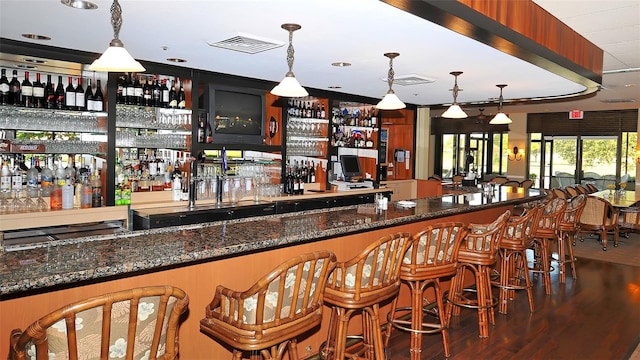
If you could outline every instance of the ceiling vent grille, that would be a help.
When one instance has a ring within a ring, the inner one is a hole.
[[[210,46],[222,48],[230,50],[253,54],[277,48],[283,46],[284,43],[269,39],[261,38],[257,36],[239,33],[239,34],[228,39],[215,42],[207,42]]]
[[[421,75],[411,74],[407,75],[395,76],[393,84],[396,85],[406,86],[413,85],[426,84],[435,82],[435,80]],[[387,82],[387,78],[383,78],[380,80]]]

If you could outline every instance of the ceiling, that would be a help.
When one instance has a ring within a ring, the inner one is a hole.
[[[509,84],[504,90],[504,100],[559,96],[581,93],[586,87],[380,1],[372,0],[165,0],[120,0],[123,12],[123,24],[119,36],[131,54],[139,60],[171,64],[167,58],[181,58],[187,60],[182,66],[279,82],[287,71],[286,56],[288,33],[279,26],[284,23],[299,23],[303,28],[292,35],[295,52],[294,73],[304,87],[381,98],[389,88],[386,81],[389,60],[382,55],[386,52],[400,52],[393,64],[397,80],[406,76],[430,79],[431,83],[402,86],[396,82],[394,90],[403,101],[421,106],[449,104],[452,100],[453,71],[464,71],[458,81],[461,89],[458,100],[471,116],[476,114],[478,106],[486,108],[485,115],[497,112],[498,83]],[[550,112],[580,109],[584,111],[638,108],[640,103],[640,2],[636,0],[533,0],[538,4],[604,50],[603,88],[591,99],[559,103],[505,106],[506,112]],[[112,0],[95,0],[98,10],[81,10],[68,7],[55,0],[1,0],[0,5],[0,37],[102,54],[113,37],[109,10]],[[253,55],[208,45],[239,35],[254,37],[282,45]],[[26,33],[50,36],[51,41],[31,40],[22,37]],[[349,62],[349,67],[332,67],[333,62]],[[623,99],[630,99],[636,102],[619,102]]]

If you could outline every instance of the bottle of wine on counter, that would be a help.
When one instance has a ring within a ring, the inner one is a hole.
[[[1,69],[0,82],[0,105],[8,105],[9,103],[9,95],[10,89],[9,82],[6,76],[6,69]]]
[[[143,87],[143,105],[149,107],[153,106],[152,97],[152,92],[153,84],[151,79],[147,79],[144,84]]]
[[[161,102],[159,106],[164,108],[169,107],[170,94],[170,90],[168,88],[166,83],[167,79],[163,79],[162,82],[160,90],[161,94]]]
[[[201,115],[199,118],[197,135],[198,143],[205,143],[206,139],[206,127],[204,117]]]
[[[151,106],[157,107],[161,107],[162,101],[162,92],[161,87],[160,87],[158,78],[156,76],[152,89],[152,104]]]
[[[128,105],[134,105],[135,103],[135,90],[134,85],[133,74],[129,74],[126,81],[125,86],[125,103]]]
[[[21,102],[21,92],[20,83],[17,77],[17,70],[13,70],[12,75],[12,79],[10,83],[9,82],[10,87],[9,96],[9,103],[12,105],[19,106],[21,105],[20,100]]]
[[[171,88],[169,92],[169,103],[168,101],[169,108],[177,108],[178,102],[177,95],[175,85],[175,81],[172,80],[172,84]]]
[[[143,88],[140,82],[140,78],[141,77],[137,76],[135,78],[133,88],[134,86],[134,98],[132,104],[133,105],[137,105],[141,106],[144,105],[144,93]]]
[[[36,79],[34,83],[33,84],[33,99],[34,107],[39,108],[44,108],[46,107],[45,102],[45,90],[44,86],[41,81],[41,75],[40,73],[36,73]]]

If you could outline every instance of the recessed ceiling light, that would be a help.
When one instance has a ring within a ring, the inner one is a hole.
[[[32,58],[24,58],[23,61],[28,63],[37,64],[43,64],[47,62],[48,61],[40,59]]]
[[[352,65],[351,63],[347,62],[334,62],[330,65],[337,67],[347,67]]]
[[[171,62],[182,63],[187,61],[185,59],[177,58],[168,58],[166,60]]]
[[[35,34],[26,33],[21,35],[23,36],[23,37],[34,40],[51,40],[51,38],[47,36]]]
[[[338,89],[342,88],[342,86],[336,85],[330,85],[332,86],[328,86],[328,88],[333,89]]]
[[[88,1],[82,0],[61,0],[61,3],[67,6],[78,9],[91,10],[99,8],[96,4]]]

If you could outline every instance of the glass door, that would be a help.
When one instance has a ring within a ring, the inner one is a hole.
[[[574,136],[559,137],[545,137],[545,141],[552,141],[549,151],[550,157],[544,160],[550,161],[549,173],[550,179],[550,188],[561,188],[572,185],[576,183],[577,164],[579,164],[578,149],[578,138]]]
[[[618,136],[583,136],[581,139],[581,171],[580,182],[583,184],[592,183],[600,190],[606,189],[608,185],[616,186],[617,172],[617,166]]]

